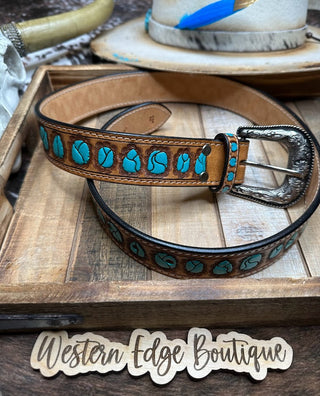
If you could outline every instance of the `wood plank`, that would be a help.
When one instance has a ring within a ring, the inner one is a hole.
[[[148,276],[149,270],[122,252],[105,233],[100,225],[88,192],[86,192],[86,198],[75,235],[77,239],[74,243],[75,251],[70,264],[70,268],[68,280],[73,281],[91,281],[114,280],[145,280]],[[139,229],[146,229],[151,220],[148,212],[141,212],[144,202],[147,206],[149,200],[148,195],[127,186],[119,186],[115,184],[107,183],[101,183],[100,192],[105,201],[126,221]],[[138,208],[133,206],[138,202]]]
[[[319,264],[318,251],[320,244],[320,234],[319,232],[320,216],[319,208],[309,220],[306,228],[300,239],[300,244],[308,266],[311,276],[320,276],[320,268]],[[308,125],[318,140],[320,142],[320,99],[316,97],[315,99],[296,101],[295,105],[301,116]]]
[[[0,247],[13,214],[13,209],[7,200],[4,191],[12,169],[17,157],[20,153],[22,145],[25,144],[28,150],[32,153],[38,141],[38,134],[33,132],[38,128],[34,113],[34,106],[36,101],[50,91],[50,86],[46,72],[43,68],[37,72],[20,101],[18,106],[10,120],[1,138],[0,151],[0,198],[1,202],[0,207]]]
[[[79,214],[68,270],[66,281],[87,281],[118,280],[142,280],[146,279],[150,271],[145,267],[135,261],[121,251],[105,233],[100,225],[87,187],[85,182],[83,194],[82,204],[79,210]],[[145,209],[150,207],[150,194],[148,194],[148,189],[135,186],[128,186],[112,183],[106,183],[100,182],[99,187],[100,193],[106,203],[128,223],[147,233],[150,228],[150,218],[149,211]],[[89,127],[99,127],[105,124],[108,119],[114,115],[114,112],[110,112],[93,118],[84,122],[83,125]]]
[[[320,219],[319,209],[317,210],[308,222],[308,224],[298,243],[299,248],[304,258],[304,263],[306,271],[309,276],[320,276],[320,270],[316,253],[320,242],[320,239],[318,231]],[[319,126],[320,118],[319,112],[320,108],[320,100],[316,98],[317,99],[304,100],[287,103],[287,106],[309,125],[310,128],[318,140],[320,136]],[[302,215],[307,209],[307,205],[303,199],[300,202],[287,210],[288,215],[292,222]],[[271,148],[268,144],[264,143],[264,147],[269,161],[275,163],[280,157],[284,159],[287,158],[287,153],[283,149],[280,155]],[[276,179],[280,182],[280,175],[275,174]],[[286,161],[279,165],[282,166],[286,166]]]
[[[13,214],[13,208],[12,206],[6,197],[3,191],[0,190],[0,248],[4,237],[6,233]]]
[[[311,297],[320,298],[320,277],[300,278],[275,278],[255,279],[247,277],[238,279],[203,279],[175,280],[173,286],[171,280],[161,281],[152,280],[135,282],[125,281],[79,282],[68,282],[62,285],[51,282],[38,282],[22,284],[18,283],[0,284],[0,299],[1,309],[5,308],[4,296],[11,306],[7,308],[6,313],[15,305],[17,306],[27,301],[31,304],[37,304],[45,309],[45,304],[65,303],[76,304],[82,301],[87,304],[96,303],[100,304],[104,302],[113,303],[137,302],[146,303],[161,301],[166,302],[166,295],[171,302],[178,301],[184,302],[207,301],[214,302],[265,298],[270,299],[283,299],[296,297],[300,299]]]
[[[135,70],[135,68],[130,66],[118,64],[111,64],[105,65],[106,64],[83,65],[69,65],[65,73],[66,67],[64,66],[46,66],[46,68],[50,70],[49,74],[51,83],[55,90],[65,87],[67,85],[73,84],[89,79],[103,76],[109,74],[122,72],[126,71]]]
[[[154,187],[152,190],[152,235],[158,238],[172,242],[191,246],[206,247],[218,246],[223,244],[223,236],[221,232],[219,216],[215,212],[214,197],[208,188],[190,187],[177,187],[171,188],[161,187]],[[172,104],[168,105],[173,114],[159,133],[168,136],[203,137],[203,128],[199,111],[199,107],[195,105],[179,104]],[[163,275],[153,273],[152,279],[165,279]]]
[[[280,325],[309,324],[318,324],[320,319],[319,310],[320,293],[319,279],[253,279],[171,281],[103,282],[71,282],[63,284],[45,283],[6,285],[0,285],[0,312],[11,314],[38,314],[44,313],[81,314],[82,322],[70,326],[74,328],[146,328],[208,326]]]
[[[81,203],[84,180],[61,171],[53,166],[45,157],[42,145],[38,145],[31,162],[20,193],[20,198],[17,202],[14,215],[2,247],[0,258],[1,265],[0,274],[1,283],[25,283],[39,281],[64,282],[67,266],[72,244],[79,208]]]

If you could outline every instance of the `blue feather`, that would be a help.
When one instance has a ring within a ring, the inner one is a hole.
[[[234,11],[234,6],[235,0],[222,0],[210,4],[198,10],[190,15],[184,15],[181,19],[179,23],[174,27],[181,29],[196,29],[203,26],[211,24],[229,16],[241,10],[241,9]]]

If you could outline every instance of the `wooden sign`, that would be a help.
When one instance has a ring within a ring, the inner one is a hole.
[[[215,342],[209,330],[202,328],[193,328],[188,331],[187,342],[181,339],[169,340],[163,332],[156,331],[152,333],[143,329],[137,329],[132,332],[128,345],[112,342],[108,339],[92,333],[87,333],[69,338],[66,331],[54,332],[46,331],[41,333],[38,337],[33,348],[30,361],[33,369],[39,369],[42,375],[48,377],[54,376],[60,371],[69,376],[96,371],[100,373],[107,373],[113,371],[121,371],[127,366],[128,372],[134,376],[140,376],[149,372],[152,381],[158,384],[167,384],[175,377],[176,373],[186,369],[191,377],[198,379],[204,378],[213,371],[224,369],[238,372],[248,373],[254,380],[262,380],[266,377],[268,369],[278,369],[285,370],[289,368],[293,359],[293,350],[284,339],[277,337],[267,340],[255,340],[247,335],[234,332],[218,335]]]

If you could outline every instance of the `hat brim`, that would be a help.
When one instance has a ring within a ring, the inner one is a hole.
[[[91,47],[94,53],[100,57],[105,59],[138,67],[168,71],[244,76],[305,72],[314,72],[320,70],[320,42],[312,39],[307,39],[304,45],[296,49],[281,51],[250,53],[237,53],[190,50],[160,44],[151,39],[144,29],[144,17],[130,21],[102,34],[91,43]],[[316,36],[320,37],[320,28],[310,27],[309,30]]]

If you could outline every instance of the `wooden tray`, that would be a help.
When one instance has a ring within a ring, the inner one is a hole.
[[[320,268],[318,255],[319,237],[319,211],[313,216],[299,243],[274,265],[250,278],[205,280],[175,280],[152,272],[125,256],[104,234],[94,213],[85,180],[57,169],[46,160],[42,147],[38,142],[38,128],[34,113],[34,105],[44,94],[68,84],[104,74],[125,71],[128,67],[116,65],[67,66],[44,66],[38,70],[2,138],[0,148],[0,217],[2,245],[0,253],[0,319],[22,321],[23,327],[122,328],[146,327],[151,328],[210,326],[230,326],[320,324]],[[242,244],[264,237],[283,227],[303,211],[303,203],[287,211],[268,208],[227,196],[215,197],[206,189],[125,187],[115,184],[104,184],[102,193],[115,210],[129,222],[142,230],[164,239],[193,245],[210,246]],[[174,114],[160,133],[193,136],[213,136],[226,128],[232,131],[247,121],[240,117],[224,111],[203,106],[175,104],[170,106]],[[14,209],[9,204],[3,191],[16,156],[23,145],[33,155]],[[290,104],[305,120],[316,133],[320,120],[320,99],[295,101]],[[260,161],[279,161],[283,156],[280,147],[258,144],[253,151]],[[110,114],[86,121],[87,125],[101,125]],[[262,173],[268,186],[277,180],[273,174]],[[251,184],[260,174],[250,169],[247,176]],[[240,212],[245,214],[242,219],[235,215]]]

